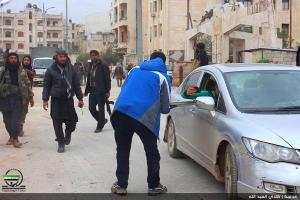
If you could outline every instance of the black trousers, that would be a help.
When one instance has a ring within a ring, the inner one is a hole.
[[[97,122],[97,128],[99,129],[103,129],[105,124],[105,95],[103,94],[97,94],[93,92],[94,93],[90,93],[89,98],[89,109],[91,114]],[[98,111],[97,109],[98,106]]]
[[[63,144],[65,140],[65,135],[66,133],[66,135],[70,134],[69,135],[74,131],[75,131],[76,127],[76,122],[73,121],[75,120],[67,120],[57,119],[53,119],[53,126],[55,131],[56,137],[56,139],[59,144]],[[66,127],[65,130],[65,134],[64,133],[63,128],[63,124],[64,122]]]
[[[18,139],[19,134],[20,134],[22,123],[22,113],[23,109],[21,103],[19,105],[15,105],[15,107],[11,110],[2,112],[3,116],[3,120],[5,124],[6,129],[12,139]]]
[[[148,176],[147,180],[149,188],[153,188],[157,187],[160,183],[160,156],[157,145],[157,139],[151,131],[142,124],[134,119],[126,115],[119,112],[115,112],[112,117],[112,122],[115,132],[115,139],[117,147],[117,156],[116,154],[117,162],[117,167],[116,174],[118,181],[118,185],[126,189],[128,185],[129,171],[129,162],[130,152],[132,140],[134,133],[137,133],[141,140],[144,146],[144,149],[146,154],[148,170]]]
[[[51,116],[53,121],[53,125],[56,137],[57,142],[62,144],[65,140],[65,135],[70,135],[76,128],[76,125],[78,121],[78,118],[75,110],[74,103],[73,99],[64,99],[52,98],[51,101]],[[65,134],[64,133],[63,128],[63,124],[65,124],[66,128],[65,130]]]

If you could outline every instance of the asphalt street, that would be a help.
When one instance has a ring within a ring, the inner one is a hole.
[[[31,193],[108,193],[112,184],[115,180],[116,159],[115,158],[116,148],[112,126],[108,124],[102,133],[96,134],[93,132],[97,124],[88,112],[88,99],[85,98],[86,107],[82,110],[77,108],[79,119],[76,130],[73,134],[71,145],[66,148],[65,154],[57,154],[57,143],[54,141],[55,137],[52,126],[52,122],[49,113],[43,110],[41,97],[42,89],[41,87],[34,88],[36,106],[30,109],[25,127],[25,136],[20,139],[24,144],[22,149],[16,149],[11,146],[4,145],[9,138],[2,121],[2,115],[0,115],[0,177],[5,174],[8,169],[19,169],[22,173],[24,177],[23,185],[26,185],[26,192]],[[223,192],[224,185],[216,181],[212,175],[199,165],[189,158],[177,159],[170,158],[167,151],[167,145],[160,140],[159,147],[161,155],[161,182],[168,187],[169,193],[216,193]],[[128,192],[135,193],[142,193],[147,192],[147,169],[145,156],[143,146],[139,138],[135,136],[132,145],[130,163],[130,176]],[[120,90],[115,85],[115,81],[113,81],[114,85],[110,99],[115,100]],[[165,127],[166,116],[163,116],[161,126],[161,137]],[[3,178],[0,178],[0,186],[5,185]]]

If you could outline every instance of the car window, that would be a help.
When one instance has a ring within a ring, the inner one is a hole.
[[[217,111],[225,114],[226,112],[226,108],[224,100],[222,95],[220,95],[217,103],[216,110]]]
[[[203,72],[197,72],[195,73],[190,75],[185,82],[183,89],[182,93],[183,92],[186,91],[188,87],[192,87],[195,86],[199,87],[199,83],[202,73]]]
[[[211,96],[214,98],[216,105],[216,111],[223,112],[221,113],[226,113],[226,109],[224,100],[222,95],[221,94],[220,88],[217,82],[215,77],[211,74],[206,72],[205,74],[204,72],[203,78],[201,82],[200,89],[202,91],[213,91],[213,92],[215,96]],[[214,88],[211,88],[212,85],[216,85],[218,87]]]

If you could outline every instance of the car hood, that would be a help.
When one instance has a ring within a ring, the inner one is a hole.
[[[267,115],[249,114],[245,114],[244,116],[244,120],[245,120],[250,124],[248,125],[254,126],[261,130],[267,131],[266,136],[270,136],[274,135],[274,137],[272,138],[268,138],[267,142],[274,143],[272,142],[277,141],[278,141],[278,137],[285,141],[288,145],[296,149],[300,149],[300,114],[292,114],[286,115],[282,114],[274,115]],[[263,133],[256,133],[259,134],[265,134]],[[279,145],[281,144],[278,144],[275,142],[275,144]],[[252,138],[255,139],[257,138]]]

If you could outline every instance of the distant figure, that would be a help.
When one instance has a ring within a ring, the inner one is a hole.
[[[92,50],[90,53],[91,62],[89,68],[86,87],[84,95],[88,96],[89,93],[89,109],[91,114],[97,122],[97,126],[94,132],[97,133],[101,133],[105,125],[109,121],[105,117],[105,104],[107,100],[110,96],[111,84],[111,79],[109,67],[100,59],[100,53],[96,50]]]
[[[32,66],[32,60],[30,56],[27,55],[23,57],[22,64],[23,68],[25,71],[30,81],[31,89],[33,85],[33,79],[35,75],[35,71]],[[28,101],[23,104],[22,120],[21,129],[19,136],[22,137],[24,136],[24,132],[23,127],[25,123],[27,112],[28,114],[28,109],[29,101]]]
[[[117,81],[117,85],[118,87],[122,87],[122,82],[124,77],[124,73],[123,66],[120,64],[118,64],[116,68],[114,73],[114,77],[115,77]]]
[[[300,66],[300,45],[298,48],[296,59],[296,66]]]
[[[225,63],[229,64],[232,63],[233,63],[233,61],[230,57]]]
[[[195,60],[196,62],[194,67],[199,67],[204,66],[209,64],[209,62],[207,54],[205,50],[205,44],[203,43],[199,43],[196,45],[195,54]]]
[[[78,63],[78,72],[81,85],[85,85],[86,83],[86,77],[85,79],[86,75],[85,77],[86,72],[85,71],[85,67],[81,64],[83,63]]]

